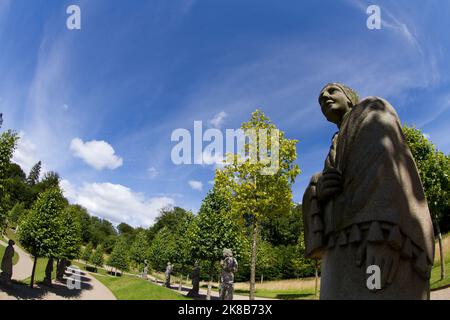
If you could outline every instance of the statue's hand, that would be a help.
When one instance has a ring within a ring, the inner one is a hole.
[[[321,175],[317,183],[317,195],[320,202],[326,202],[341,192],[342,192],[343,179],[340,171],[336,169],[328,169]]]
[[[368,242],[366,250],[366,271],[369,266],[374,265],[379,266],[381,273],[381,289],[385,288],[385,286],[393,281],[399,265],[400,259],[400,251],[396,250],[390,246],[387,242],[383,241],[384,242]]]

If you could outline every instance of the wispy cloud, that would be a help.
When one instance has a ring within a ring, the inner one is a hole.
[[[194,180],[190,180],[188,183],[192,189],[198,191],[202,191],[203,189],[203,183],[199,181]]]
[[[212,119],[208,121],[209,125],[215,128],[221,128],[227,117],[228,116],[226,112],[224,111],[220,111],[222,112],[217,113]]]

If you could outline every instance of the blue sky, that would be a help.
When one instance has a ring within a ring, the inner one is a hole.
[[[402,121],[420,127],[443,152],[450,153],[449,125],[450,107],[449,73],[450,69],[449,1],[439,1],[311,1],[208,1],[204,0],[142,1],[95,0],[84,1],[28,0],[0,0],[0,110],[4,115],[4,128],[15,128],[23,137],[13,159],[27,171],[38,159],[43,161],[45,170],[55,170],[61,175],[66,196],[72,201],[84,205],[93,214],[113,221],[149,226],[162,206],[176,205],[197,211],[214,175],[214,165],[173,165],[170,156],[174,144],[170,140],[172,131],[178,128],[193,130],[194,120],[203,120],[205,127],[238,128],[256,108],[261,108],[289,138],[298,139],[298,163],[303,171],[293,188],[295,201],[299,202],[310,175],[321,169],[335,128],[322,117],[316,98],[324,84],[333,81],[344,82],[358,91],[361,97],[372,95],[384,97],[396,108]],[[81,7],[82,29],[69,31],[66,27],[66,9],[71,3]],[[368,30],[366,9],[371,3],[381,7],[382,30]]]

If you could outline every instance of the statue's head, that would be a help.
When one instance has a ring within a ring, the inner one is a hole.
[[[223,252],[223,256],[226,257],[231,257],[233,256],[232,251],[231,249],[224,249]]]
[[[172,264],[169,262],[168,261],[167,266],[170,266]]]
[[[328,83],[321,91],[319,97],[319,103],[321,107],[322,112],[328,121],[339,125],[343,118],[346,113],[351,110],[351,108],[359,103],[359,98],[356,92],[350,88],[342,84],[338,83]]]
[[[16,243],[12,240],[9,240],[8,242],[9,246],[14,246],[15,244]]]

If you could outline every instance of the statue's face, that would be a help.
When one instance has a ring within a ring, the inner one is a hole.
[[[343,116],[351,109],[351,102],[344,93],[339,86],[331,85],[324,88],[319,97],[319,102],[321,107],[322,113],[326,116],[327,120],[333,123],[338,124],[342,121]]]

